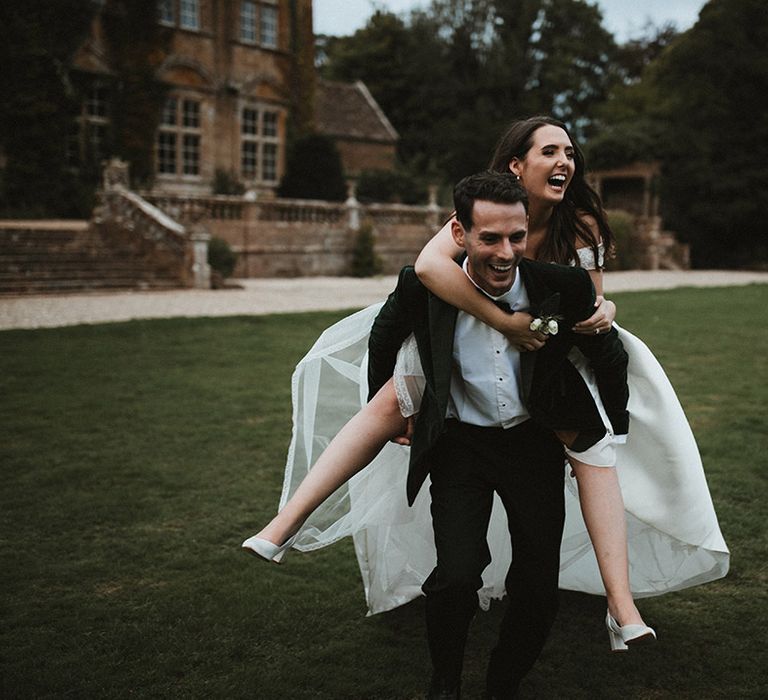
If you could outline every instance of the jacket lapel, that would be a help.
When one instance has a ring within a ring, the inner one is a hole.
[[[518,267],[532,309],[538,308],[542,301],[552,294],[552,290],[532,274],[526,260],[522,260]],[[521,379],[522,383],[521,394],[524,404],[528,403],[538,352],[521,352]]]
[[[453,346],[455,327],[458,310],[429,292],[428,299],[429,312],[428,316],[430,343],[432,349],[431,358],[434,385],[436,393],[443,415],[447,406],[447,400],[449,392],[453,358]]]

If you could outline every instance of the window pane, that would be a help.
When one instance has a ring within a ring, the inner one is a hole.
[[[277,144],[266,143],[263,145],[262,172],[262,181],[277,181]]]
[[[256,43],[256,3],[249,0],[244,0],[241,2],[240,21],[240,38],[242,42],[252,43]]]
[[[105,144],[107,136],[107,130],[105,124],[93,123],[86,123],[86,138],[87,158],[93,162],[98,163],[104,159],[106,154]]]
[[[160,132],[158,135],[158,173],[176,174],[176,136],[174,133]]]
[[[158,0],[158,17],[160,21],[165,24],[175,24],[174,0]]]
[[[183,100],[183,117],[182,126],[188,128],[199,128],[200,124],[200,106],[199,102],[191,100]]]
[[[185,134],[183,138],[182,160],[183,166],[183,175],[199,175],[199,163],[200,137],[196,135]]]
[[[69,125],[66,143],[66,152],[67,164],[71,166],[78,166],[82,160],[81,149],[81,121],[75,120]]]
[[[278,135],[277,128],[277,113],[273,112],[264,112],[263,117],[263,136],[275,137]]]
[[[172,97],[166,100],[161,117],[161,124],[166,125],[175,126],[177,122],[177,99]]]
[[[101,87],[93,87],[86,98],[86,114],[90,117],[100,117],[104,118],[107,116],[106,109],[106,90]]]
[[[260,29],[261,33],[260,42],[262,46],[273,48],[277,48],[277,31],[278,15],[276,7],[261,5],[261,18]]]
[[[251,178],[255,177],[257,169],[257,143],[253,141],[245,141],[242,145],[241,167],[243,176]]]
[[[180,27],[188,29],[199,29],[199,13],[198,0],[181,0],[180,5]]]
[[[244,108],[243,110],[241,130],[243,134],[252,135],[256,135],[258,132],[258,111],[254,109]]]

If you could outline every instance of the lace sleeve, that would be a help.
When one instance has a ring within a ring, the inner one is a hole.
[[[605,250],[604,245],[602,242],[598,244],[597,252],[598,250],[597,261],[591,247],[585,247],[577,249],[580,266],[585,269],[588,270],[602,269],[604,265],[604,254]]]

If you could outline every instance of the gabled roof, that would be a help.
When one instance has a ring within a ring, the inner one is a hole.
[[[318,80],[316,91],[315,113],[318,131],[330,137],[355,139],[388,143],[395,143],[400,137],[362,81],[352,83]]]

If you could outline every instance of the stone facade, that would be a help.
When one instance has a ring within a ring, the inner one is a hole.
[[[154,144],[154,191],[181,194],[212,194],[216,172],[258,194],[273,194],[285,170],[289,117],[294,134],[314,130],[332,137],[339,148],[346,174],[354,179],[362,170],[393,170],[398,135],[362,82],[348,84],[318,80],[315,72],[312,0],[158,0],[156,22],[160,27],[158,44],[147,58],[157,80],[168,89]],[[124,19],[105,14],[118,11],[103,2],[94,18],[90,33],[71,61],[86,97],[78,121],[81,158],[93,148],[97,161],[110,155],[108,148],[111,114],[110,95],[122,67],[112,63],[107,32],[108,22]]]
[[[222,171],[254,191],[273,191],[284,171],[288,116],[299,100],[312,99],[314,75],[305,69],[313,63],[312,0],[160,0],[157,21],[166,28],[171,36],[155,76],[169,89],[155,144],[155,190],[179,193],[210,193],[216,171]],[[91,34],[73,59],[74,67],[93,83],[83,111],[83,120],[109,129],[107,103],[115,66],[110,67],[105,42],[102,9],[94,20]]]

